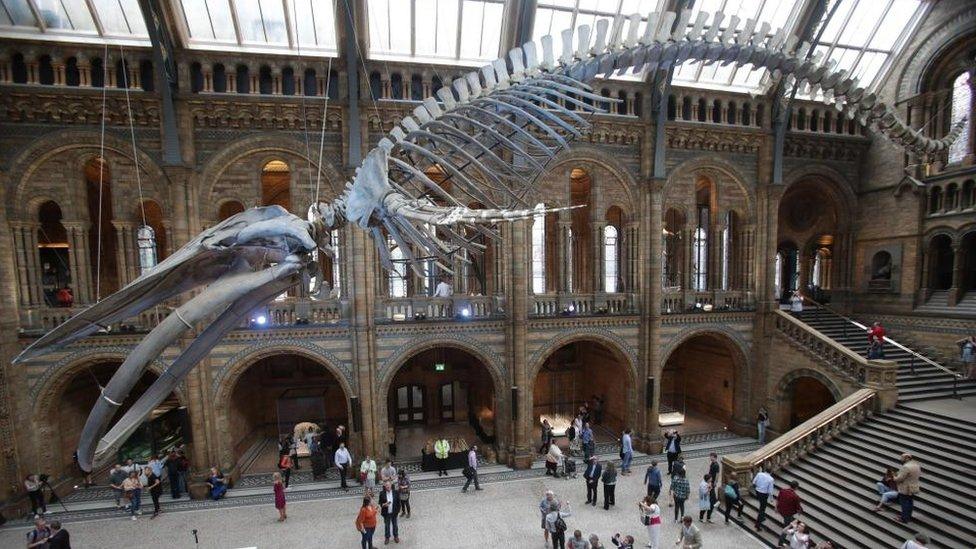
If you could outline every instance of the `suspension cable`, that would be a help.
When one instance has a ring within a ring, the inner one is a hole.
[[[96,269],[96,295],[95,299],[96,303],[100,300],[101,264],[102,227],[103,188],[105,167],[106,163],[104,154],[106,119],[106,105],[108,62],[108,45],[106,42],[103,52],[103,59],[102,66],[103,70],[102,81],[102,107],[100,127],[99,168],[97,220]]]
[[[140,210],[142,218],[143,226],[148,226],[145,210],[145,204],[141,182],[140,166],[134,131],[134,125],[132,113],[128,79],[128,73],[129,67],[125,60],[124,51],[120,43],[119,48],[123,69],[123,80],[127,110],[130,138],[132,149],[133,160],[135,164],[135,172],[140,204]]]

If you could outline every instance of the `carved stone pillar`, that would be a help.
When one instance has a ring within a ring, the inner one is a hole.
[[[607,224],[605,221],[592,221],[593,245],[593,284],[592,282],[593,293],[600,293],[604,291],[605,256],[604,239],[604,231]]]
[[[91,87],[91,64],[89,59],[85,56],[79,54],[76,58],[79,75],[79,87],[84,87],[86,88]]]
[[[141,80],[141,75],[138,63],[134,64],[127,64],[128,74],[128,82],[131,89],[142,90],[143,88]]]
[[[201,87],[203,92],[213,92],[214,89],[213,84],[213,69],[211,64],[201,64],[202,81],[202,85]]]
[[[511,388],[503,388],[516,396],[515,410],[508,405],[510,420],[507,424],[512,425],[514,431],[509,438],[508,448],[500,446],[509,452],[509,464],[516,468],[529,468],[535,456],[533,429],[535,424],[533,409],[534,378],[530,369],[534,366],[527,361],[527,328],[530,303],[531,253],[531,219],[502,225],[502,238],[498,243],[501,253],[504,273],[508,319],[506,326],[509,356],[507,361],[511,366]],[[503,394],[496,397],[499,403],[511,401],[513,397]],[[497,421],[495,425],[507,425]]]
[[[65,71],[65,63],[63,59],[59,57],[52,57],[51,61],[54,77],[54,85],[59,86],[66,86]]]
[[[24,61],[26,65],[27,73],[27,84],[39,84],[38,71],[38,63],[36,55],[33,52],[24,54]]]
[[[955,306],[958,302],[962,294],[961,289],[963,286],[963,266],[965,263],[965,249],[961,244],[957,244],[952,247],[954,256],[952,274],[952,283],[948,293],[948,306]]]
[[[573,279],[576,274],[572,272],[572,263],[573,259],[572,248],[572,222],[567,215],[565,219],[561,218],[557,223],[559,239],[557,252],[559,268],[558,275],[558,285],[557,290],[560,292],[573,292]]]
[[[88,240],[88,230],[84,222],[63,222],[67,232],[69,247],[69,268],[74,289],[75,302],[79,304],[92,303],[94,295],[94,286],[92,280]]]
[[[11,55],[7,52],[0,52],[0,84],[8,84],[12,82]]]
[[[272,94],[277,95],[282,95],[282,74],[280,69],[276,67],[272,73]]]
[[[37,237],[40,224],[35,222],[19,223],[12,226],[17,264],[19,302],[21,306],[28,307],[40,306],[44,304]]]
[[[117,244],[117,266],[120,279],[120,287],[130,282],[139,276],[139,264],[136,235],[137,227],[136,223],[124,221],[113,221],[112,223],[116,230]]]

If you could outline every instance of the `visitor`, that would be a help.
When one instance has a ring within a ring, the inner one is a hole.
[[[36,518],[47,513],[42,488],[44,487],[36,474],[30,474],[25,477],[24,484],[30,502],[32,515]]]
[[[546,475],[558,476],[559,467],[563,461],[563,452],[557,444],[550,444],[547,452],[545,456]]]
[[[569,438],[570,442],[570,455],[579,455],[582,449],[582,437],[581,439],[583,424],[583,420],[581,415],[577,414],[573,420],[569,430],[573,436]]]
[[[900,515],[897,519],[901,522],[906,524],[910,522],[912,517],[914,502],[914,497],[920,490],[920,483],[921,469],[920,465],[910,453],[902,453],[901,458],[902,465],[897,471],[895,477],[897,488],[899,494],[898,498],[901,510]]]
[[[144,471],[146,478],[145,489],[149,492],[153,505],[153,511],[152,519],[156,518],[161,513],[159,501],[162,491],[162,482],[160,476],[155,473],[152,468],[147,466]]]
[[[759,503],[759,507],[756,519],[755,529],[762,532],[763,524],[766,518],[766,509],[768,504],[768,500],[772,492],[774,485],[774,479],[760,464],[759,471],[755,476],[753,480],[753,486]]]
[[[742,517],[744,505],[741,495],[738,481],[732,476],[724,487],[724,497],[725,503],[724,508],[725,524],[729,524],[729,519],[732,508],[738,507],[738,518]]]
[[[287,519],[286,510],[285,486],[282,481],[282,474],[276,471],[273,475],[273,484],[274,504],[279,514],[278,522],[282,522]]]
[[[649,540],[647,546],[653,549],[658,549],[660,541],[660,533],[662,521],[660,508],[656,501],[656,499],[650,496],[645,496],[642,501],[637,502],[640,513],[642,524],[646,527]]]
[[[338,450],[340,446],[346,443],[345,427],[342,425],[338,425],[335,430],[333,437],[331,454],[332,453],[334,458],[334,455]]]
[[[398,481],[398,477],[397,470],[393,463],[389,458],[385,462],[383,467],[380,472],[380,476],[381,482],[390,482],[395,485]]]
[[[769,414],[765,406],[761,406],[758,411],[756,423],[757,427],[757,437],[760,445],[765,445],[766,437],[766,430],[769,424]]]
[[[125,463],[124,469],[127,475],[133,473],[131,472],[136,472],[141,474],[142,469],[132,458],[128,458]]]
[[[703,543],[701,533],[698,527],[694,525],[692,517],[687,515],[682,518],[682,524],[679,539],[676,545],[680,545],[681,549],[700,549]]]
[[[60,307],[69,308],[73,306],[74,297],[72,291],[70,287],[66,285],[58,290],[56,294],[56,298]]]
[[[897,483],[895,480],[895,469],[891,467],[887,467],[882,479],[876,483],[876,488],[880,498],[879,502],[873,511],[880,512],[887,503],[898,498],[898,492]]]
[[[410,504],[410,482],[405,470],[402,469],[398,471],[397,485],[401,507],[401,512],[400,516],[405,516],[406,518],[410,518],[411,511]]]
[[[608,461],[604,469],[602,476],[604,505],[604,510],[609,510],[609,507],[615,505],[615,490],[617,479],[617,472],[615,464],[612,461]]]
[[[631,471],[630,467],[633,457],[633,448],[631,432],[629,428],[624,430],[621,439],[621,475],[629,475]]]
[[[175,451],[170,451],[165,462],[165,466],[170,485],[172,499],[179,499],[181,496],[180,465],[178,457]]]
[[[721,467],[719,462],[717,453],[713,452],[709,455],[710,460],[709,463],[709,469],[708,473],[711,477],[712,482],[714,487],[721,477]]]
[[[584,461],[588,460],[594,455],[595,451],[594,435],[589,423],[584,421],[581,433],[581,442],[584,455]]]
[[[299,440],[291,435],[289,438],[289,454],[292,460],[295,470],[299,470],[300,468],[298,449],[299,447]]]
[[[707,515],[707,521],[712,522],[711,518],[713,510],[713,502],[712,491],[713,487],[710,474],[705,474],[699,486],[699,522],[704,522]]]
[[[867,359],[884,359],[884,354],[883,345],[886,332],[879,321],[875,321],[872,326],[867,331],[869,345]]]
[[[967,377],[972,380],[976,378],[976,336],[969,336],[958,341],[957,344],[960,348],[960,359]]]
[[[347,481],[348,471],[352,463],[352,457],[348,450],[345,446],[344,442],[340,442],[335,452],[334,459],[334,463],[339,471],[340,483],[341,488],[345,491],[348,491]]]
[[[795,290],[792,295],[790,300],[791,308],[790,307],[791,312],[803,312],[803,299],[802,295],[799,290]]]
[[[602,467],[595,456],[589,457],[589,462],[583,476],[586,484],[587,492],[587,498],[586,503],[595,506],[597,501],[597,489],[602,473]]]
[[[438,298],[447,298],[453,296],[453,287],[448,281],[447,277],[441,277],[435,288],[434,292],[433,297]]]
[[[166,458],[163,454],[159,454],[151,457],[146,466],[151,469],[152,473],[161,479],[163,475],[164,466],[165,464]]]
[[[548,419],[542,419],[541,438],[541,445],[539,451],[540,454],[544,455],[549,452],[549,448],[553,441],[553,429]]]
[[[27,548],[47,549],[48,545],[48,541],[52,534],[51,530],[44,519],[37,516],[34,520],[34,527],[31,531],[27,533]]]
[[[589,537],[588,541],[589,541],[591,549],[605,549],[605,547],[599,539],[599,535],[592,533]]]
[[[634,537],[629,535],[625,536],[621,536],[621,534],[617,533],[611,538],[613,544],[621,549],[633,549],[635,541]]]
[[[361,533],[361,549],[373,549],[372,539],[377,525],[377,507],[373,505],[370,496],[365,496],[355,522],[356,529]]]
[[[569,502],[562,503],[554,502],[549,506],[549,511],[546,516],[546,525],[550,535],[553,549],[565,549],[565,533],[568,528],[564,519],[572,515]]]
[[[295,467],[291,457],[288,453],[282,453],[280,456],[278,465],[279,471],[284,480],[283,485],[284,489],[288,489],[290,485],[290,478],[292,470]]]
[[[652,500],[657,500],[660,495],[663,485],[663,481],[661,473],[657,466],[658,464],[657,460],[652,460],[645,473],[644,483],[647,487],[647,494]]]
[[[71,549],[70,540],[70,535],[68,531],[62,528],[61,521],[55,520],[50,523],[50,536],[48,539],[47,549]]]
[[[190,462],[186,455],[185,451],[181,444],[177,451],[178,474],[179,484],[179,488],[182,493],[189,493],[188,485],[190,466]]]
[[[550,510],[551,505],[555,504],[558,506],[558,500],[556,499],[553,491],[547,490],[545,493],[544,497],[539,504],[539,509],[541,516],[541,527],[543,531],[546,547],[549,543],[549,531],[547,527],[546,518]]]
[[[680,517],[684,515],[685,506],[685,502],[689,496],[690,492],[690,486],[683,471],[673,477],[670,487],[670,491],[675,509],[674,516],[674,522],[677,523]]]
[[[797,519],[788,521],[784,520],[786,525],[779,538],[779,546],[787,545],[791,549],[807,549],[810,543],[810,537],[806,524]]]
[[[572,537],[567,541],[566,545],[567,549],[590,549],[590,544],[587,540],[582,537],[582,532],[579,530],[575,530]]]
[[[209,496],[215,501],[221,499],[225,494],[227,490],[224,475],[215,467],[211,467],[207,483],[209,488]]]
[[[913,538],[904,542],[900,549],[926,549],[930,542],[929,536],[923,533],[916,533]]]
[[[802,511],[801,501],[797,492],[799,484],[796,480],[789,481],[789,487],[781,489],[778,494],[776,504],[776,510],[782,516],[784,525],[793,522],[794,517]]]
[[[436,441],[434,445],[434,451],[438,469],[438,476],[448,476],[447,467],[450,448],[449,441],[445,438],[441,438]]]
[[[117,509],[122,509],[123,507],[122,503],[124,494],[122,483],[129,477],[122,468],[121,464],[116,463],[109,472],[109,483],[113,490]],[[174,499],[180,496],[176,495]]]
[[[398,517],[401,510],[400,505],[400,500],[398,492],[390,481],[384,481],[382,487],[383,488],[379,495],[379,504],[384,523],[385,544],[388,544],[392,536],[396,544],[400,542],[398,528]]]
[[[372,490],[376,487],[377,464],[368,454],[361,463],[360,467],[359,476],[360,484],[364,486],[365,490]]]
[[[681,452],[681,447],[680,445],[681,437],[677,430],[673,429],[664,433],[665,441],[665,451],[667,455],[668,465],[668,474],[669,476],[673,475],[673,463],[677,460],[679,455]]]
[[[467,465],[464,471],[464,475],[467,479],[461,491],[465,493],[472,482],[473,481],[476,491],[481,491],[478,476],[477,467],[478,469],[477,447],[476,445],[472,445],[468,452],[467,461]]]
[[[137,520],[137,515],[142,515],[141,504],[142,485],[137,471],[132,471],[122,485],[125,496],[130,504],[129,508],[130,510],[131,520]]]

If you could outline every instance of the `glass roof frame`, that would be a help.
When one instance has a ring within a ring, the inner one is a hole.
[[[265,54],[298,54],[311,57],[338,57],[338,33],[336,23],[336,5],[334,0],[179,0],[172,2],[172,16],[184,45],[189,49],[212,51],[241,52]]]
[[[55,42],[104,44],[147,47],[151,44],[143,15],[137,0],[0,0],[0,38],[37,39]]]

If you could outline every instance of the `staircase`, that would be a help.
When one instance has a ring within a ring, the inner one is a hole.
[[[908,351],[886,344],[884,358],[898,363],[898,377],[897,384],[900,403],[935,399],[954,396],[952,374],[918,358]],[[792,313],[794,316],[839,344],[862,356],[867,355],[868,341],[865,331],[852,324],[842,316],[823,308],[810,308],[800,312]],[[976,382],[959,378],[957,387],[959,396],[976,395]]]
[[[953,306],[949,306],[948,301],[948,296],[949,292],[945,290],[932,291],[926,303],[914,309],[917,313],[945,315],[950,316],[976,317],[976,291],[969,291]]]
[[[831,540],[836,547],[853,548],[898,547],[918,531],[930,534],[932,548],[976,548],[976,503],[971,496],[972,456],[976,454],[976,423],[899,404],[894,410],[873,416],[776,472],[776,493],[794,480],[798,481],[803,510],[802,519],[808,524],[816,541]],[[912,524],[904,525],[894,520],[899,506],[893,502],[879,514],[872,511],[879,498],[874,487],[887,466],[898,467],[898,455],[906,451],[912,453],[922,464],[922,492],[916,497]],[[756,534],[769,546],[774,547],[783,525],[782,517],[775,511],[775,500],[771,498],[764,531]],[[740,521],[743,527],[752,530],[758,510],[756,498],[745,495],[745,511]]]

